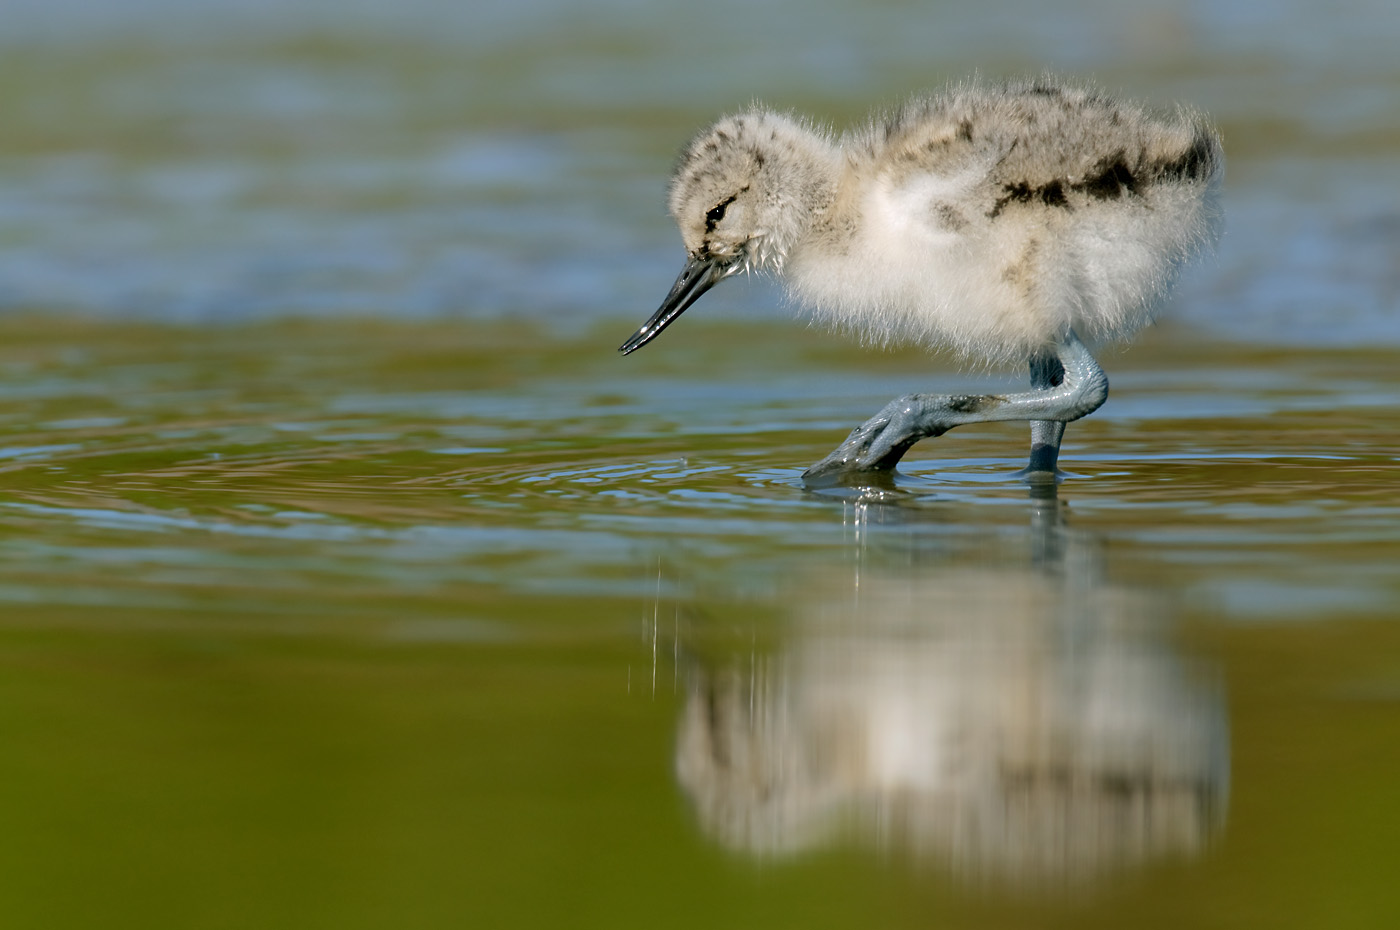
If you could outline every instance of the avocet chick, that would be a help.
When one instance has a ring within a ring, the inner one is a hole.
[[[714,284],[743,270],[778,274],[797,303],[878,343],[900,341],[953,349],[970,360],[990,363],[1029,360],[1032,391],[1005,395],[908,395],[894,400],[803,476],[811,483],[837,482],[893,468],[912,444],[969,422],[1030,420],[1031,454],[1026,473],[1054,473],[1065,424],[1095,411],[1107,398],[1108,380],[1084,343],[1119,342],[1146,325],[1181,267],[1217,238],[1218,192],[1224,163],[1219,137],[1203,116],[1186,110],[1160,116],[1088,89],[1048,79],[994,86],[972,83],[919,99],[838,138],[801,120],[760,108],[722,119],[695,137],[679,158],[668,201],[690,259],[657,312],[620,349],[626,355],[652,340]]]

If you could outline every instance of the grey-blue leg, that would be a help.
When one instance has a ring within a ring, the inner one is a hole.
[[[1029,464],[1021,471],[1022,476],[1044,473],[1054,475],[1057,471],[1057,462],[1066,422],[1058,420],[1034,420],[1030,422],[1031,432],[1031,447]],[[1065,376],[1065,368],[1057,355],[1051,352],[1041,352],[1032,357],[1029,364],[1032,387],[1039,389],[1052,389],[1061,385]]]
[[[847,477],[893,469],[908,449],[921,439],[938,436],[957,426],[981,422],[1029,420],[1032,427],[1031,460],[1026,472],[1054,472],[1065,425],[1096,410],[1108,396],[1108,378],[1075,333],[1070,329],[1052,349],[1031,358],[1032,392],[1004,395],[951,395],[911,394],[897,399],[851,433],[842,445],[803,474],[805,482],[819,484],[839,484]]]

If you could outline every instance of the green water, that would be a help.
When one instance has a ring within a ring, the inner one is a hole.
[[[1393,849],[1400,827],[1400,330],[1399,11],[1363,0],[1311,7],[1226,3],[1167,10],[1140,3],[809,4],[455,3],[450,0],[49,0],[6,8],[0,46],[0,925],[20,927],[1378,927],[1400,922]],[[843,126],[876,104],[968,74],[1033,74],[1048,66],[1160,103],[1189,100],[1221,121],[1228,153],[1226,238],[1133,348],[1104,354],[1110,401],[1068,430],[1057,494],[1015,480],[1029,445],[1024,424],[963,428],[914,448],[891,488],[808,493],[799,474],[894,395],[1012,388],[1020,375],[960,373],[949,359],[870,350],[785,317],[775,288],[756,281],[726,283],[642,352],[621,359],[615,348],[656,307],[684,257],[663,203],[670,158],[697,126],[756,97]]]
[[[4,622],[0,638],[5,906],[14,925],[327,926],[761,923],[780,926],[1069,925],[1376,926],[1397,914],[1386,851],[1397,827],[1400,539],[1395,488],[1397,357],[1392,351],[1260,351],[1169,328],[1113,362],[1114,400],[1069,432],[1058,502],[1035,501],[1013,478],[1025,441],[1016,427],[960,430],[916,450],[897,491],[864,501],[804,493],[797,476],[896,380],[919,378],[925,359],[850,349],[839,339],[788,327],[683,324],[668,347],[623,361],[611,352],[622,322],[567,341],[521,326],[292,322],[214,330],[19,319],[4,322],[0,353]],[[763,693],[846,706],[841,687],[863,692],[942,677],[957,701],[976,703],[988,685],[1067,699],[1077,720],[1118,702],[1120,736],[1072,738],[1067,753],[1128,752],[1130,769],[1176,764],[1201,798],[1181,838],[1163,825],[1125,842],[1101,823],[1103,856],[1047,865],[1039,853],[974,855],[934,829],[928,842],[872,828],[858,775],[841,782],[850,804],[820,831],[758,814],[736,835],[713,808],[742,803],[743,785],[694,774],[695,701],[736,699],[739,719]],[[867,656],[865,672],[830,658]]]

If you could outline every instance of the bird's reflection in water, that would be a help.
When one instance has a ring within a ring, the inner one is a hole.
[[[1148,861],[1198,853],[1223,824],[1229,785],[1228,731],[1222,695],[1213,673],[1173,652],[1161,599],[1103,582],[1097,543],[1068,529],[1052,489],[1039,489],[1028,535],[1013,540],[1020,556],[962,560],[946,534],[917,532],[921,511],[888,503],[857,500],[846,505],[858,552],[848,569],[798,579],[777,644],[766,652],[692,663],[676,747],[677,774],[707,833],[733,849],[759,855],[789,854],[852,840],[940,865],[969,880],[1028,885],[1088,880]]]

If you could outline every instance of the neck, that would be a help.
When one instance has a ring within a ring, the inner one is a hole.
[[[758,126],[759,149],[764,157],[763,172],[770,175],[764,186],[774,193],[766,222],[755,242],[751,260],[752,268],[781,272],[789,255],[808,234],[815,220],[826,212],[834,200],[841,163],[839,150],[828,137],[786,117],[775,114],[764,114]]]

